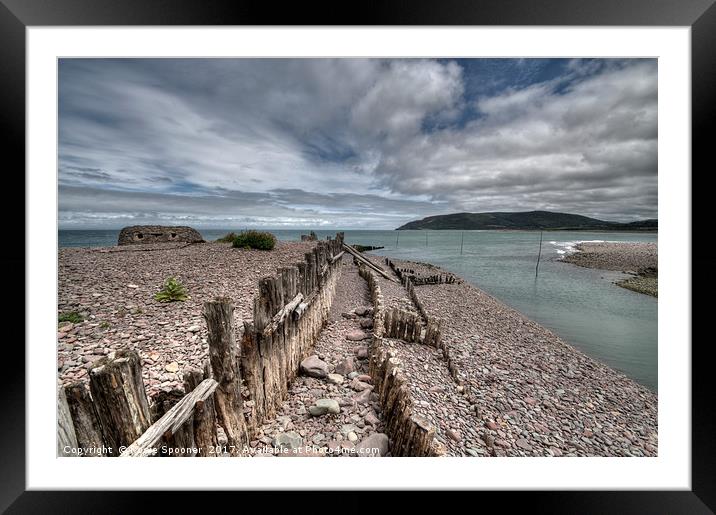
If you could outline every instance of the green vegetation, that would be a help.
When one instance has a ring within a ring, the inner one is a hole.
[[[244,231],[234,238],[232,245],[235,248],[240,248],[264,250],[272,250],[276,243],[276,237],[271,233],[252,230]]]
[[[423,229],[440,230],[575,230],[618,231],[656,231],[659,223],[654,219],[625,223],[604,221],[579,215],[542,211],[531,211],[527,212],[497,212],[475,213],[457,213],[427,217],[421,220],[411,221],[396,230],[419,230]]]
[[[237,234],[233,232],[229,232],[224,236],[220,238],[217,239],[216,242],[223,243],[233,243],[233,242],[238,236]]]
[[[184,301],[188,299],[188,296],[185,287],[177,280],[173,277],[169,277],[165,282],[161,290],[154,295],[155,300],[162,302]]]
[[[100,321],[99,327],[102,329],[107,329],[111,327],[111,324],[107,321],[102,321],[101,323]]]
[[[58,318],[58,322],[70,322],[74,324],[81,323],[84,319],[80,313],[72,311],[74,312],[68,312],[59,314]]]

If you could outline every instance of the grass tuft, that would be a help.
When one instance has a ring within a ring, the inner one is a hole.
[[[81,323],[85,319],[77,312],[70,312],[62,313],[58,315],[58,322],[70,322],[74,324]]]
[[[232,245],[235,248],[240,248],[264,250],[271,250],[275,247],[276,241],[276,237],[272,234],[268,232],[263,232],[252,230],[248,230],[241,233],[234,238]]]

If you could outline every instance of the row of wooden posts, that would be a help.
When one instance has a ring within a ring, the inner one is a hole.
[[[421,299],[417,293],[416,285],[428,283],[417,283],[414,269],[398,267],[388,258],[384,258],[387,265],[399,276],[409,295],[425,323],[424,333],[419,333],[415,328],[420,319],[414,314],[395,309],[384,309],[383,326],[381,336],[401,339],[407,341],[415,341],[432,346],[438,349],[454,382],[461,390],[471,404],[475,402],[476,398],[471,390],[470,385],[466,384],[460,370],[457,360],[453,358],[447,339],[443,339],[443,320],[428,313]],[[391,368],[397,366],[391,360],[388,350],[388,357],[387,361],[380,357],[376,360],[383,366],[375,373],[379,376],[386,374]],[[444,277],[452,277],[436,284],[462,282],[455,276],[450,274]],[[415,430],[417,422],[413,422],[413,433],[420,442],[426,433]],[[430,452],[440,454],[439,446],[435,446]],[[416,448],[423,448],[421,443],[416,443]],[[403,422],[410,425],[406,418]],[[371,289],[375,287],[369,282]],[[417,334],[423,334],[418,339]],[[375,288],[380,288],[376,283]]]
[[[165,392],[149,401],[143,382],[141,358],[135,350],[116,351],[94,363],[89,372],[89,390],[85,383],[79,382],[58,389],[58,456],[111,456],[202,456],[241,455],[263,421],[272,417],[287,395],[288,385],[297,373],[300,361],[308,355],[327,318],[340,269],[339,264],[343,243],[343,233],[337,233],[336,238],[318,242],[302,263],[280,269],[276,275],[262,279],[254,302],[253,321],[241,321],[235,331],[233,302],[227,298],[218,298],[204,303],[203,314],[208,330],[209,358],[202,370],[183,369],[184,391]],[[218,447],[217,424],[222,428],[227,440],[226,446]]]
[[[399,278],[401,283],[405,286],[410,283],[415,286],[438,284],[452,284],[460,282],[455,275],[448,273],[444,273],[428,275],[417,275],[414,269],[397,266],[393,261],[386,257],[385,262],[396,274]]]
[[[442,323],[439,319],[426,318],[427,323],[423,324],[423,318],[418,314],[412,313],[396,308],[390,308],[385,310],[384,325],[384,337],[398,339],[408,342],[415,342],[436,347],[438,347],[441,337],[441,329]]]
[[[462,378],[457,364],[450,354],[450,348],[446,341],[442,337],[444,321],[440,318],[430,315],[425,308],[423,303],[418,294],[413,282],[409,280],[405,284],[408,294],[418,311],[426,322],[425,334],[423,338],[423,343],[435,347],[440,351],[443,358],[453,379],[458,385],[462,384]]]
[[[435,442],[435,429],[428,420],[416,413],[407,380],[394,353],[383,341],[384,337],[390,337],[386,333],[386,326],[393,327],[393,323],[387,324],[387,312],[376,272],[367,266],[359,264],[359,273],[368,283],[373,303],[374,329],[370,352],[370,372],[382,409],[385,431],[391,441],[391,453],[395,456],[433,456],[437,454],[437,448]]]

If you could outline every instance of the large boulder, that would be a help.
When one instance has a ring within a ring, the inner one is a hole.
[[[202,235],[193,228],[186,226],[165,226],[143,225],[125,227],[121,230],[118,239],[118,245],[152,244],[177,242],[182,243],[197,243],[204,242]]]
[[[300,362],[300,370],[301,374],[311,377],[322,379],[327,377],[329,372],[328,364],[320,359],[317,355],[312,355]]]

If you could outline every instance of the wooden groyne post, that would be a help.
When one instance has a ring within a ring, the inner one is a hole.
[[[104,440],[108,447],[108,456],[119,456],[119,446],[129,446],[151,426],[149,405],[141,374],[141,361],[137,352],[132,350],[121,350],[97,361],[90,371],[90,391],[95,404],[97,415],[101,425]]]
[[[200,457],[219,457],[218,453],[211,451],[217,448],[218,444],[216,429],[216,418],[214,400],[213,396],[209,396],[202,400],[197,400],[194,408],[193,421],[192,419],[194,441],[197,447],[198,451],[196,455]],[[193,368],[188,369],[183,375],[185,390],[187,393],[192,392],[206,379],[210,378],[210,369],[207,362],[204,372]]]
[[[96,454],[87,454],[82,456],[102,456],[106,454],[103,450],[104,444],[102,427],[99,420],[95,406],[90,396],[89,390],[83,382],[76,382],[64,387],[68,405],[72,418],[77,438],[77,445],[81,448],[90,448],[99,450]]]
[[[203,315],[207,324],[209,351],[212,373],[218,384],[214,396],[217,417],[226,434],[229,448],[229,454],[236,456],[240,455],[243,448],[248,442],[248,435],[245,420],[243,414],[243,403],[240,390],[241,380],[236,340],[234,336],[233,319],[234,305],[230,298],[218,298],[204,303]]]

